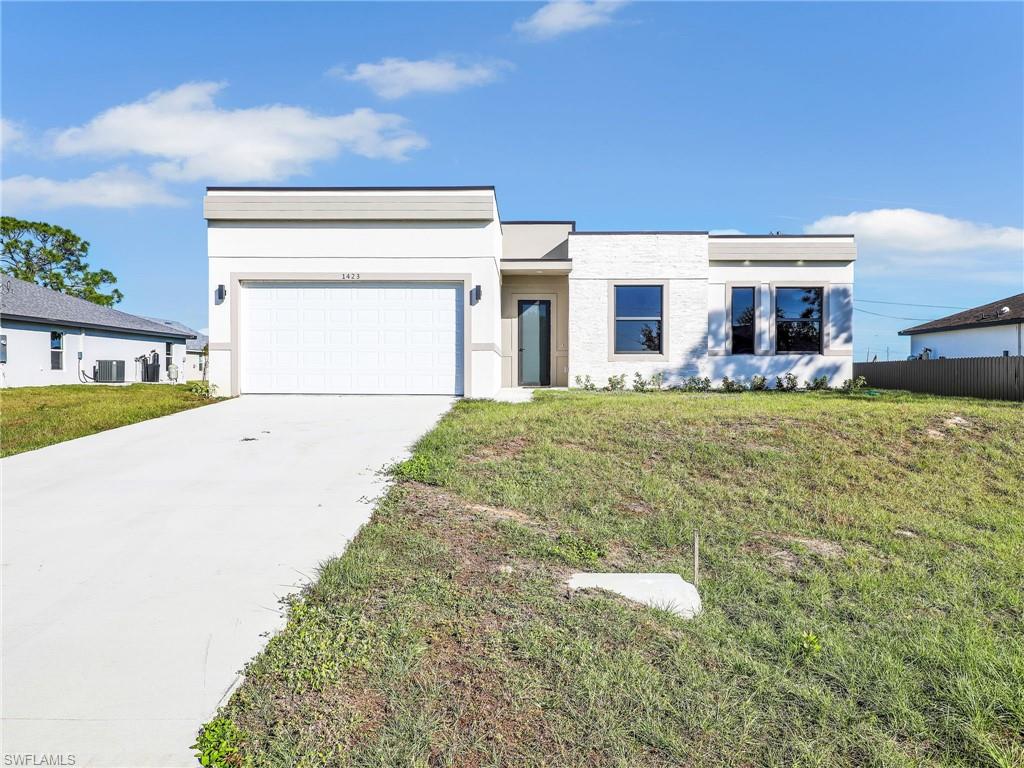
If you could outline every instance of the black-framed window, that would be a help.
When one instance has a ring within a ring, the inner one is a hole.
[[[663,322],[663,287],[659,285],[615,285],[614,290],[614,352],[618,354],[661,354],[663,346],[662,334]]]
[[[755,350],[755,289],[751,287],[732,287],[731,292],[731,354],[753,354]]]
[[[169,371],[171,366],[173,362],[173,346],[172,342],[165,342],[165,369]]]
[[[63,370],[63,341],[64,335],[62,332],[50,331],[50,352],[51,370]]]
[[[775,299],[776,315],[776,353],[821,353],[822,342],[823,289],[819,287],[778,287],[776,291]]]

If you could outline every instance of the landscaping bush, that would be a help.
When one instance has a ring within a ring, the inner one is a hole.
[[[624,374],[610,376],[608,378],[608,383],[606,389],[608,391],[624,391],[626,375]]]
[[[795,391],[798,386],[798,379],[793,373],[787,373],[783,376],[777,376],[776,379],[775,389],[779,391]]]
[[[720,388],[722,392],[730,393],[737,392],[743,392],[748,388],[739,380],[730,379],[728,376],[723,376],[722,383]]]
[[[830,389],[828,376],[823,375],[814,378],[813,381],[809,381],[805,382],[805,388],[810,391],[824,391]]]
[[[596,390],[596,386],[590,375],[581,376],[577,375],[575,378],[576,387],[588,391],[592,391]]]
[[[706,392],[711,390],[711,379],[706,377],[689,376],[682,384],[679,388],[683,391],[692,392]]]
[[[845,393],[850,393],[859,391],[868,385],[864,376],[858,376],[854,379],[847,379],[843,381],[839,389]]]
[[[753,391],[763,391],[767,389],[767,378],[762,375],[755,375],[751,378],[750,389]]]

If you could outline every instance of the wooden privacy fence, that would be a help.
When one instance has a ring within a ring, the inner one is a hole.
[[[1008,357],[949,358],[937,359],[854,363],[854,376],[865,376],[869,386],[943,395],[1024,401],[1024,356]]]

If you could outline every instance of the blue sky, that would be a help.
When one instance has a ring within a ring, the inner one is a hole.
[[[201,199],[206,184],[387,185],[494,184],[506,219],[575,218],[581,229],[705,229],[756,232],[855,231],[861,244],[857,273],[857,359],[881,350],[900,357],[910,348],[894,331],[953,311],[876,301],[967,307],[1024,291],[1024,8],[1023,4],[613,3],[488,3],[2,4],[3,213],[66,225],[92,242],[92,264],[113,269],[126,296],[121,309],[206,326],[206,251]]]

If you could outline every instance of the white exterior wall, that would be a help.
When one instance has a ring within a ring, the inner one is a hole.
[[[755,261],[745,262],[713,261],[709,270],[708,293],[708,357],[705,374],[717,383],[724,376],[748,382],[753,375],[767,376],[771,387],[776,377],[791,372],[804,382],[824,374],[834,386],[853,376],[853,298],[854,262],[824,261]],[[774,354],[773,289],[778,287],[822,286],[825,290],[823,325],[823,355]],[[758,312],[755,321],[755,355],[733,355],[729,353],[730,322],[727,310],[729,292],[732,286],[754,286]]]
[[[200,366],[203,357],[202,353],[189,351],[186,355],[186,360],[179,379],[185,382],[203,380],[203,372]]]
[[[570,236],[568,247],[573,269],[569,275],[569,383],[573,386],[576,376],[589,375],[598,386],[605,385],[609,376],[624,374],[631,380],[635,371],[646,377],[663,372],[666,384],[673,384],[688,376],[699,374],[706,359],[707,317],[708,236],[700,234],[586,234]],[[617,281],[665,281],[667,301],[663,339],[664,356],[631,355],[627,359],[614,355],[610,337],[609,287]]]
[[[7,336],[7,363],[0,365],[0,386],[15,387],[85,383],[79,377],[78,351],[82,351],[81,370],[91,377],[96,360],[125,360],[125,383],[141,381],[141,370],[133,359],[156,350],[160,357],[161,381],[168,381],[165,360],[165,343],[170,339],[153,336],[122,335],[112,331],[64,327],[4,320],[1,332]],[[50,370],[50,331],[64,331],[63,370]],[[172,345],[172,357],[179,370],[178,382],[186,381],[183,374],[186,363],[185,342],[177,339]]]
[[[1011,355],[1024,355],[1024,324],[992,326],[911,335],[911,354],[918,357],[926,347],[931,349],[931,357],[945,357],[949,358],[1002,356],[1005,350]]]
[[[359,275],[359,280],[452,280],[454,276],[466,276],[466,291],[479,284],[482,289],[482,300],[470,307],[468,295],[463,297],[468,310],[465,342],[469,348],[470,363],[465,382],[467,397],[490,397],[498,391],[501,382],[500,327],[500,280],[501,232],[496,213],[493,221],[454,222],[448,221],[374,222],[267,221],[237,222],[210,221],[208,231],[209,271],[209,380],[221,394],[237,394],[238,380],[232,381],[232,355],[244,356],[244,350],[236,349],[238,337],[234,304],[242,292],[235,287],[235,277],[245,275],[250,279],[309,275],[311,279],[343,279],[343,275]],[[215,289],[222,283],[229,291],[224,303],[215,303]]]

